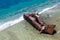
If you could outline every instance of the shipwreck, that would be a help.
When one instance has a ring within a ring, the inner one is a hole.
[[[56,25],[52,25],[54,24],[50,25],[46,24],[43,20],[39,15],[40,14],[32,13],[27,13],[29,14],[24,14],[23,16],[25,20],[35,27],[37,29],[41,32],[39,33],[43,33],[44,31],[44,33],[53,34],[54,30],[54,29]]]

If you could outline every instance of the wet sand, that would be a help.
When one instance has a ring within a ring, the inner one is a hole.
[[[0,40],[59,40],[60,39],[60,11],[55,11],[55,9],[54,10],[52,9],[43,13],[43,17],[42,17],[47,24],[55,24],[56,25],[56,28],[55,28],[57,32],[57,33],[55,33],[54,35],[49,35],[49,34],[43,34],[44,33],[40,34],[40,32],[37,30],[25,20],[20,22],[21,22],[15,25],[14,25],[0,32]],[[51,17],[48,17],[48,15],[51,15]],[[45,13],[47,14],[48,13],[48,15],[44,15]],[[49,14],[50,12],[51,14]],[[53,11],[52,11],[53,10]],[[51,15],[52,14],[52,15]]]
[[[37,30],[26,21],[25,20],[21,22],[5,30],[1,32],[0,33],[0,40],[49,40],[47,39],[52,40],[56,40],[56,37],[55,39],[54,35],[43,34],[39,34],[41,33]]]

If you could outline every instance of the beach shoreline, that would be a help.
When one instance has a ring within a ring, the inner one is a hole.
[[[58,4],[57,6],[53,8],[53,7],[43,9],[43,11],[39,12],[38,13],[44,16],[43,17],[44,19],[47,15],[48,14],[52,16],[44,21],[48,24],[53,24],[57,26],[55,28],[57,32],[55,32],[57,33],[53,35],[43,34],[44,33],[40,34],[40,32],[37,30],[30,24],[25,20],[24,21],[23,15],[17,19],[10,21],[7,22],[2,25],[1,24],[0,31],[0,39],[3,40],[1,39],[6,40],[59,40],[60,38],[60,13],[59,9],[60,11],[60,6]],[[50,9],[51,8],[53,9]],[[49,10],[48,11],[48,9],[49,9]],[[46,10],[46,11],[45,12],[45,10]]]
[[[20,22],[23,20],[24,20],[23,15],[21,16],[17,19],[10,21],[7,22],[0,25],[0,31],[1,31],[7,28]],[[43,9],[40,13],[39,11],[38,14],[44,13],[44,12],[49,10],[57,6],[59,4],[54,5],[54,6]]]

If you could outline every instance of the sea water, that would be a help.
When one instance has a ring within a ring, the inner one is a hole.
[[[58,4],[59,4],[60,0],[0,0],[0,28],[1,30],[11,25],[13,25],[21,21],[22,20],[24,19],[21,17],[24,13],[32,12],[36,12],[40,13],[45,12],[43,10],[47,11],[45,10],[48,9],[55,7],[54,6]],[[49,8],[49,7],[50,7],[51,8]]]

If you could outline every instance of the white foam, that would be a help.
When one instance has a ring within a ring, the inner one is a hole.
[[[23,20],[24,20],[23,16],[22,16],[17,19],[10,21],[9,21],[5,23],[0,25],[0,31],[1,31],[9,27],[22,21]],[[44,9],[40,12],[38,13],[40,14],[46,11],[55,7],[56,5],[55,6],[48,8]]]
[[[1,25],[0,26],[0,31],[1,31],[9,27],[10,26],[11,26],[20,22],[25,19],[23,19],[23,16],[22,16],[20,17],[19,18],[15,20],[9,21]]]
[[[46,8],[44,9],[40,12],[38,13],[40,14],[53,8],[57,6],[57,4],[51,7]]]

